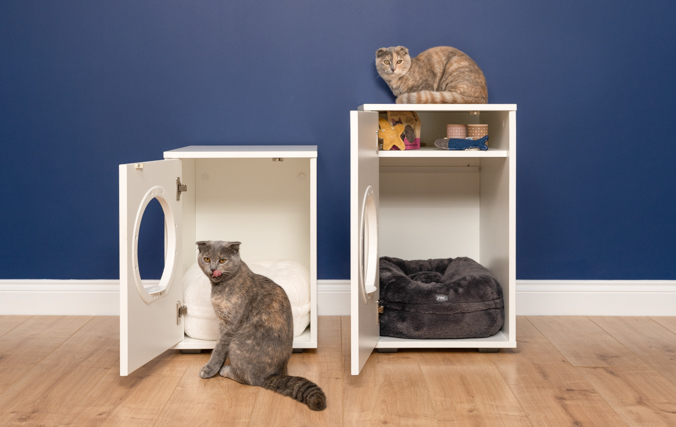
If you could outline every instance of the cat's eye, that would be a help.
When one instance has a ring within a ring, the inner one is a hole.
[[[224,259],[219,259],[219,263],[221,264],[225,263],[226,260]]]
[[[397,61],[397,64],[400,64],[404,61],[400,59],[400,60]]]
[[[388,60],[386,60],[382,62],[386,65],[390,65],[390,61]]]
[[[204,259],[205,262],[209,263],[210,262],[210,258],[206,257]]]

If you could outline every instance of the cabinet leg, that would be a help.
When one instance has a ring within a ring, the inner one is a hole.
[[[180,350],[181,354],[200,354],[202,350],[200,349],[184,349]]]
[[[498,353],[500,350],[500,348],[478,348],[477,350],[481,353]]]
[[[397,348],[376,348],[375,350],[379,353],[397,353],[399,349]]]
[[[292,353],[303,353],[304,349],[300,348],[294,348],[293,350],[292,348]]]

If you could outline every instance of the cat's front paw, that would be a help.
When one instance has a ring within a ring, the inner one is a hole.
[[[214,377],[218,372],[220,370],[212,368],[209,364],[206,364],[202,369],[199,374],[201,378],[206,379]]]

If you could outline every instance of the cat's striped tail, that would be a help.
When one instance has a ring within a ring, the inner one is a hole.
[[[396,103],[401,104],[472,104],[487,103],[487,99],[483,97],[470,97],[454,92],[419,91],[421,92],[416,92],[403,94],[396,99]]]
[[[312,382],[302,377],[279,375],[273,375],[264,381],[261,387],[292,398],[307,405],[311,410],[320,411],[326,409],[326,396],[319,386]]]

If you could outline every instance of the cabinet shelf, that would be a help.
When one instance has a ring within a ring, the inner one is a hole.
[[[485,151],[444,150],[431,147],[423,147],[416,150],[411,150],[399,151],[395,150],[389,151],[378,151],[378,157],[399,158],[488,158],[508,157],[509,153],[507,150],[495,149],[490,148]]]

